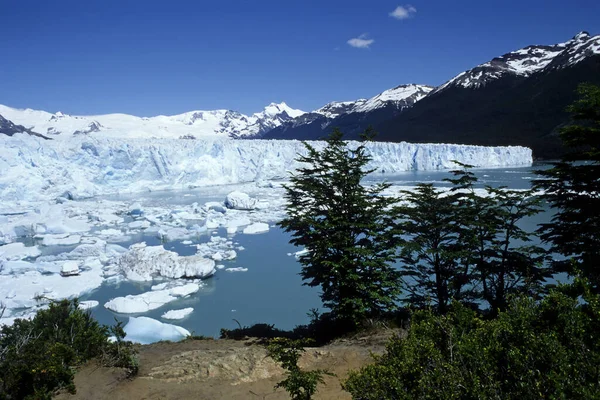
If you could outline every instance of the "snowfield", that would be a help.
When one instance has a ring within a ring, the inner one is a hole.
[[[119,192],[134,192],[163,189],[178,189],[203,186],[283,179],[298,167],[297,156],[305,151],[302,143],[298,141],[229,140],[108,139],[89,136],[57,141],[48,141],[27,135],[19,134],[12,137],[0,135],[0,200],[35,200],[63,198],[74,199]],[[443,144],[377,143],[367,145],[373,160],[370,166],[380,172],[390,173],[411,170],[434,170],[454,168],[453,160],[480,167],[522,166],[532,164],[532,150],[522,147],[491,147]],[[313,142],[316,148],[324,147],[324,142]]]

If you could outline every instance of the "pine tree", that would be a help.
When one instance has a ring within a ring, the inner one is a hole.
[[[450,197],[444,195],[430,184],[419,184],[414,191],[403,191],[403,197],[406,203],[395,208],[394,213],[397,219],[396,230],[396,243],[399,247],[399,259],[403,264],[401,271],[403,288],[407,295],[403,302],[413,306],[423,307],[433,303],[440,314],[446,313],[452,299],[462,299],[463,280],[463,272],[460,268],[457,243],[459,238],[456,220],[456,208]]]
[[[381,192],[390,187],[386,182],[365,186],[362,181],[372,171],[366,167],[371,159],[365,148],[365,141],[372,140],[373,134],[369,129],[363,136],[363,141],[356,146],[342,140],[342,133],[336,129],[327,140],[325,148],[320,150],[305,142],[307,154],[299,156],[298,160],[304,164],[290,180],[290,184],[286,185],[287,215],[278,225],[293,235],[289,243],[306,248],[307,252],[300,257],[302,278],[308,286],[320,286],[322,303],[330,309],[335,317],[354,324],[366,317],[394,309],[399,291],[399,273],[391,264],[394,259],[394,249],[390,239],[392,222],[388,209],[397,201],[392,198],[383,196]]]
[[[583,83],[579,88],[580,99],[568,108],[575,123],[563,128],[560,135],[569,152],[549,170],[536,171],[543,177],[533,183],[535,188],[544,191],[542,198],[546,200],[555,213],[550,223],[540,225],[541,238],[552,245],[552,250],[566,257],[567,261],[554,263],[557,272],[567,272],[573,274],[579,271],[590,281],[595,291],[600,293],[600,87]]]
[[[506,308],[509,295],[517,293],[535,295],[540,292],[543,283],[550,275],[550,271],[545,266],[546,251],[542,247],[531,244],[536,233],[526,231],[519,226],[523,220],[541,212],[540,201],[534,194],[533,190],[511,190],[506,187],[494,188],[488,185],[478,193],[475,188],[479,181],[471,170],[471,165],[457,163],[462,169],[451,171],[455,179],[447,179],[452,185],[452,198],[456,207],[456,218],[459,234],[457,254],[461,257],[460,265],[464,271],[464,276],[469,278],[470,296],[474,299],[487,302],[493,314]]]

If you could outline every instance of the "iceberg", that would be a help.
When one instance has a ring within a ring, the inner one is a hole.
[[[27,258],[34,258],[40,256],[41,252],[37,246],[26,247],[24,243],[19,242],[15,242],[0,246],[0,260],[21,260]]]
[[[191,335],[189,331],[179,326],[164,323],[148,317],[130,317],[128,323],[123,327],[126,334],[125,340],[131,341],[135,343],[148,344],[164,340],[175,341],[179,341]]]
[[[191,314],[194,310],[193,308],[189,307],[190,308],[186,308],[177,310],[171,310],[164,313],[161,317],[165,319],[174,320],[182,319],[186,317]]]
[[[200,284],[196,283],[191,283],[180,286],[177,286],[171,289],[155,290],[137,295],[128,295],[124,297],[117,297],[105,303],[104,307],[115,312],[125,314],[144,313],[161,307],[166,304],[181,298],[197,292],[200,288]]]
[[[225,201],[225,204],[227,208],[239,210],[251,210],[255,209],[257,204],[257,200],[252,198],[247,194],[239,191],[235,191],[228,194]]]
[[[99,302],[94,300],[91,300],[87,301],[80,301],[79,304],[79,309],[84,310],[89,310],[98,306],[99,304]]]
[[[0,135],[0,199],[23,200],[58,198],[68,191],[74,199],[120,192],[137,192],[158,189],[168,189],[266,181],[286,178],[301,166],[296,159],[307,151],[301,141],[292,140],[238,140],[220,139],[194,140],[162,139],[132,139],[85,136],[49,141],[23,134],[12,136]],[[447,144],[423,144],[374,142],[366,145],[372,160],[369,166],[379,172],[391,173],[410,170],[434,170],[455,168],[454,160],[479,167],[497,167],[527,165],[532,163],[532,149],[518,146],[493,147]],[[70,233],[85,230],[85,226],[68,229],[52,229],[52,233]],[[144,211],[136,204],[131,206],[129,211],[138,214]],[[324,148],[325,142],[311,142],[316,149]]]
[[[265,223],[261,223],[259,222],[250,225],[245,228],[244,227],[243,233],[246,234],[255,234],[264,233],[269,231],[269,225]]]
[[[163,246],[148,246],[143,242],[131,246],[127,252],[117,261],[126,277],[131,280],[138,281],[152,281],[155,274],[168,278],[207,278],[215,273],[215,263],[213,259],[206,258],[201,255],[185,256],[180,256],[176,253],[171,251],[165,250]]]

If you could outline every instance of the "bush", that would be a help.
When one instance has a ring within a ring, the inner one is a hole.
[[[408,336],[404,339],[394,337],[388,345],[386,354],[376,357],[374,364],[351,373],[343,387],[356,399],[533,399],[549,398],[580,399],[600,398],[600,331],[598,298],[588,298],[588,304],[583,304],[557,291],[553,291],[541,302],[525,297],[512,298],[507,309],[492,320],[483,320],[473,311],[455,302],[446,316],[439,316],[430,311],[416,311]]]
[[[284,388],[290,395],[293,400],[310,400],[316,391],[319,383],[324,383],[323,375],[334,375],[325,370],[302,371],[298,365],[298,362],[301,355],[305,351],[304,346],[311,344],[309,340],[292,340],[284,338],[276,338],[271,341],[267,347],[268,355],[281,364],[286,371],[286,378],[275,386],[275,388]]]
[[[74,367],[92,358],[99,357],[105,362],[111,365],[128,368],[132,371],[136,369],[137,361],[131,343],[125,344],[122,340],[125,335],[120,324],[112,328],[101,325],[88,312],[80,310],[78,300],[64,300],[51,303],[48,309],[39,311],[32,320],[17,319],[12,326],[3,326],[0,330],[0,399],[30,399],[49,398],[56,389],[65,388],[72,393],[76,392],[73,382]],[[116,335],[117,340],[114,344],[108,340],[110,332]]]

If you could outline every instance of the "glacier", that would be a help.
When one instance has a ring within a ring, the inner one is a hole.
[[[90,137],[75,137],[70,140],[50,141],[23,134],[17,134],[11,137],[0,135],[0,200],[19,201],[23,200],[76,199],[106,194],[166,189],[183,189],[205,186],[285,179],[300,166],[295,159],[306,151],[302,142],[294,140],[232,140],[122,139]],[[412,170],[435,170],[455,168],[454,160],[480,167],[524,166],[532,163],[531,149],[518,146],[494,147],[448,144],[425,144],[372,142],[366,147],[373,160],[369,167],[381,173],[391,173]],[[318,149],[324,147],[325,142],[311,142]]]

